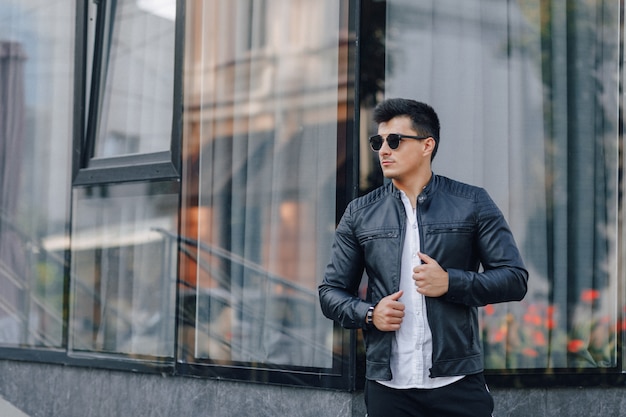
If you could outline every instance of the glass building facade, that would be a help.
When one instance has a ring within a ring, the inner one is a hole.
[[[623,38],[621,1],[613,0],[436,0],[114,0],[84,1],[4,0],[0,6],[0,358],[175,375],[354,390],[363,382],[361,333],[342,329],[321,315],[316,290],[327,262],[334,228],[348,201],[382,184],[383,179],[366,139],[375,129],[370,110],[385,97],[405,97],[425,101],[435,107],[442,121],[441,145],[433,171],[486,188],[505,214],[530,272],[528,296],[521,302],[486,306],[480,311],[486,370],[494,382],[541,380],[558,385],[571,374],[575,385],[592,375],[619,382],[624,370],[623,333],[625,298],[622,168]]]

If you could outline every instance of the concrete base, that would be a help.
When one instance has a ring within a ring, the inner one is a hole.
[[[0,401],[0,417],[90,417],[133,416],[224,417],[237,416],[274,417],[279,416],[302,417],[363,417],[365,413],[362,393],[351,393],[303,388],[286,387],[217,380],[149,375],[144,374],[0,360],[0,395],[11,404]],[[496,404],[495,417],[539,417],[626,416],[626,388],[620,388],[492,389]]]

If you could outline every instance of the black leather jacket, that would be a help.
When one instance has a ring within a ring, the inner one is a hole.
[[[484,189],[434,175],[418,198],[417,211],[419,225],[421,251],[436,260],[449,273],[449,291],[440,298],[426,298],[427,313],[433,339],[433,365],[430,371],[430,377],[465,375],[482,372],[483,364],[479,335],[477,307],[507,301],[521,300],[526,295],[528,275],[508,225],[501,212]],[[323,282],[318,289],[323,313],[346,328],[363,328],[366,347],[366,378],[374,380],[391,380],[390,357],[393,332],[382,332],[365,324],[367,309],[384,297],[399,290],[401,257],[406,227],[406,215],[399,191],[390,183],[350,202],[336,230],[331,256]],[[358,290],[364,269],[368,278],[366,301],[358,297]]]

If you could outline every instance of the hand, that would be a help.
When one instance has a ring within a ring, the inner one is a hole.
[[[449,284],[449,278],[448,274],[434,259],[420,252],[418,254],[423,263],[413,268],[413,273],[412,277],[419,293],[429,297],[440,297],[448,292]]]
[[[383,331],[395,331],[399,329],[403,319],[405,306],[399,300],[403,294],[402,290],[381,299],[375,307],[373,314],[372,322],[377,329]]]

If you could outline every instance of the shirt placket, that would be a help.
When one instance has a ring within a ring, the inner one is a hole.
[[[411,294],[411,299],[414,306],[414,318],[415,326],[414,331],[415,349],[414,362],[416,383],[420,385],[424,384],[424,374],[425,354],[423,348],[423,342],[425,335],[425,325],[423,312],[423,307],[424,301],[422,296],[414,289]],[[413,210],[410,229],[411,239],[412,267],[418,266],[421,262],[418,255],[419,249],[419,227],[417,223],[416,214]]]

